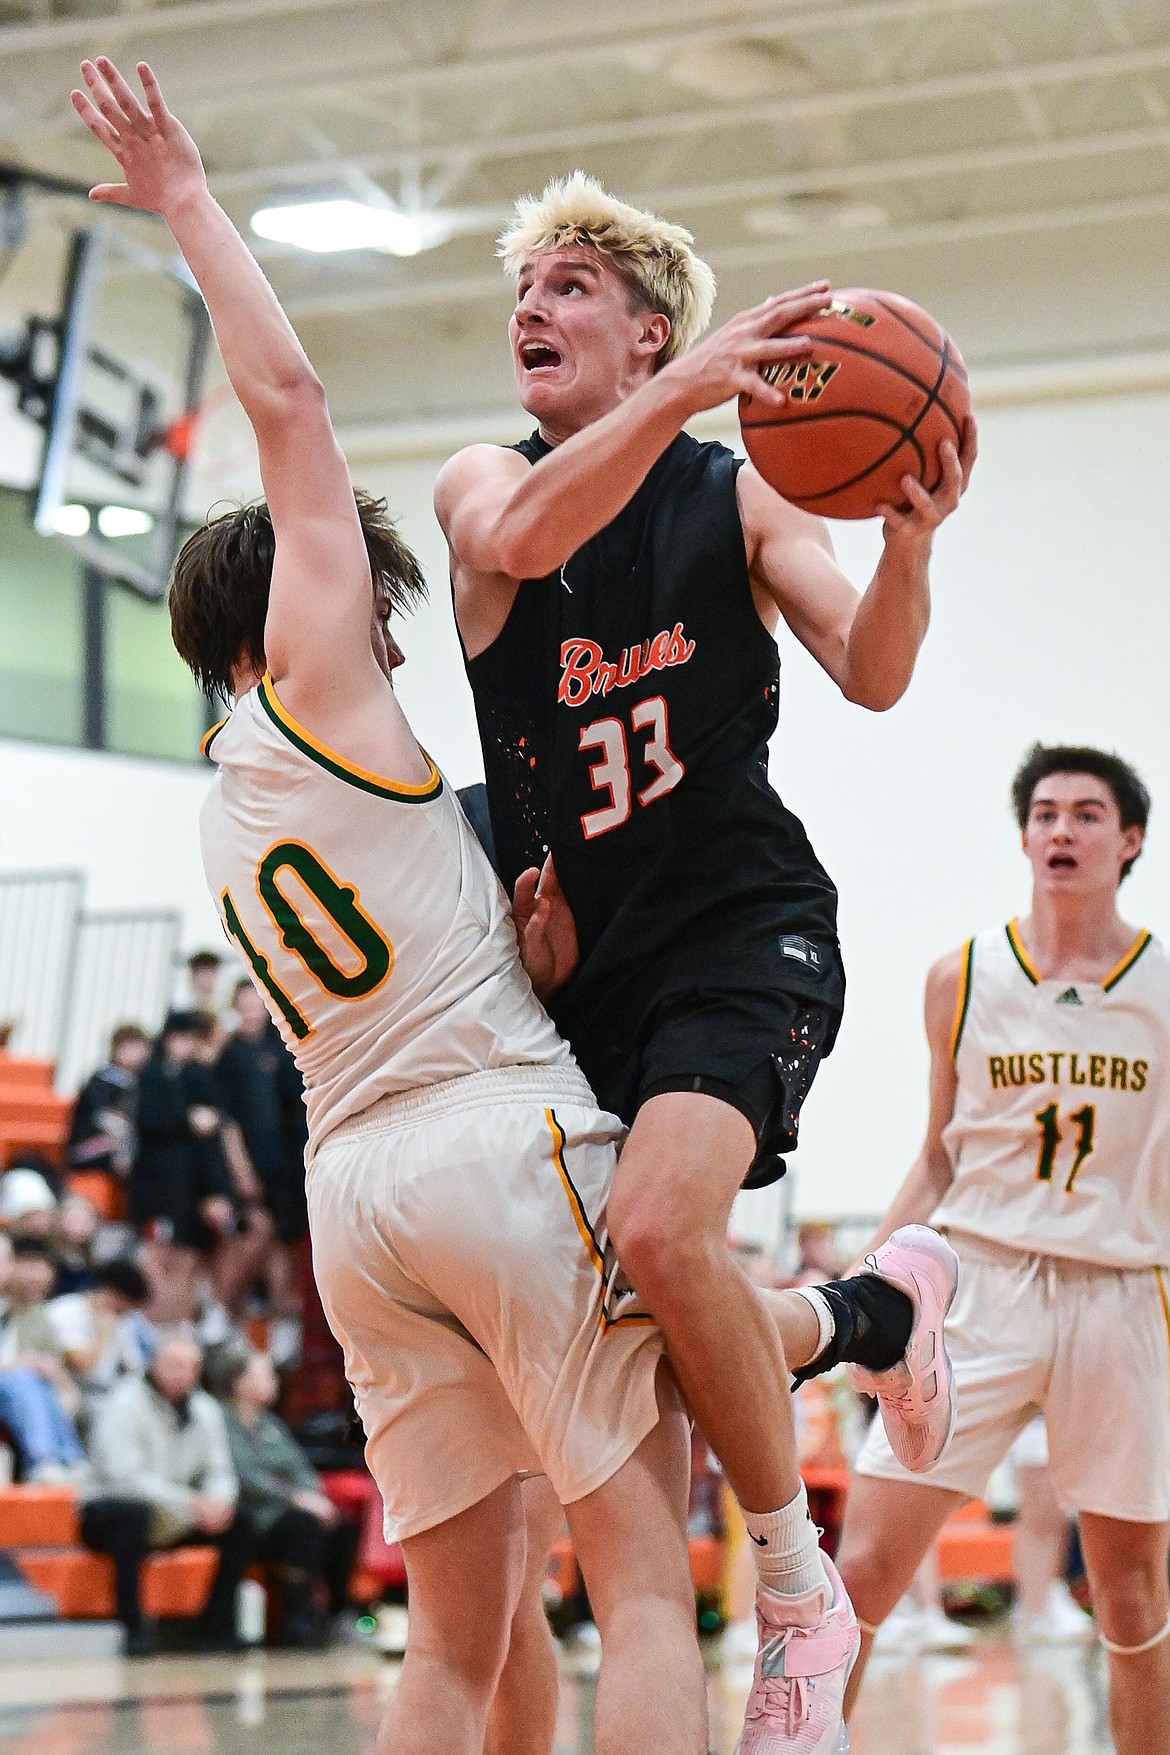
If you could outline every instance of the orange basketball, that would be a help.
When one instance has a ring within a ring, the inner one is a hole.
[[[746,451],[762,477],[789,501],[815,513],[847,520],[874,516],[880,504],[903,505],[901,478],[910,473],[931,493],[942,479],[938,445],[947,438],[958,448],[971,405],[965,365],[953,341],[926,312],[906,298],[888,292],[854,289],[833,293],[823,311],[787,334],[807,335],[815,345],[810,357],[766,366],[762,375],[786,390],[787,400],[780,409],[766,409],[752,395],[740,395],[739,416]]]

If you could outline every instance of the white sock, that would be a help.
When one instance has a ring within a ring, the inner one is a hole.
[[[795,1292],[808,1302],[817,1317],[818,1323],[818,1336],[814,1352],[809,1362],[811,1364],[821,1357],[833,1339],[835,1332],[835,1320],[830,1304],[821,1291],[815,1287],[796,1287]]]
[[[826,1592],[826,1604],[832,1601],[833,1591],[821,1560],[817,1531],[809,1514],[806,1491],[803,1483],[789,1505],[768,1513],[743,1512],[749,1538],[753,1543],[760,1583],[770,1590],[784,1596],[799,1596],[819,1587]]]

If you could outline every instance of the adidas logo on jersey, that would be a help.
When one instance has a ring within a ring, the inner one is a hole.
[[[1079,1006],[1084,1005],[1076,986],[1070,986],[1061,992],[1057,997],[1055,1003]]]

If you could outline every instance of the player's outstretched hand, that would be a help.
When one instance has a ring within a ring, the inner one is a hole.
[[[574,918],[559,883],[550,854],[541,871],[532,866],[517,878],[513,900],[513,913],[522,963],[538,998],[543,999],[557,989],[571,975],[579,960],[579,949]]]
[[[90,95],[76,89],[71,92],[72,105],[96,139],[107,147],[123,171],[126,182],[98,184],[89,192],[91,200],[152,210],[163,214],[183,197],[206,188],[206,178],[198,150],[188,132],[168,110],[155,75],[145,61],[136,64],[147,106],[145,107],[108,56],[82,62],[81,71]]]
[[[814,346],[806,337],[782,334],[825,308],[830,282],[821,280],[771,297],[759,305],[739,313],[703,341],[667,366],[660,375],[684,382],[694,413],[717,406],[742,393],[750,394],[764,409],[776,409],[786,402],[786,393],[761,375],[761,368],[807,357]]]
[[[903,476],[901,484],[907,503],[902,509],[883,504],[877,509],[884,521],[883,534],[886,539],[929,539],[942,521],[954,511],[967,487],[977,454],[977,431],[974,419],[969,416],[965,422],[960,449],[947,440],[940,445],[941,480],[932,495],[912,476]]]

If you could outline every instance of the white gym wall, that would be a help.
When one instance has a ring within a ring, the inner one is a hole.
[[[1128,918],[1170,933],[1170,747],[1165,670],[1170,643],[1170,390],[1163,362],[1147,362],[1142,373],[1155,387],[1116,394],[1057,391],[1021,405],[997,382],[981,415],[981,455],[969,495],[936,544],[934,620],[908,697],[889,714],[875,717],[847,704],[792,640],[784,642],[780,730],[771,758],[774,784],[805,821],[817,851],[837,883],[850,993],[841,1037],[806,1106],[801,1153],[793,1160],[797,1209],[808,1215],[876,1213],[892,1191],[917,1148],[925,1113],[926,1057],[921,1025],[921,989],[930,960],[971,932],[1027,907],[1028,879],[1007,805],[1010,773],[1032,739],[1095,742],[1120,751],[1144,773],[1155,798],[1150,845],[1123,894]],[[72,866],[87,869],[93,906],[171,905],[183,909],[187,946],[219,942],[217,923],[198,871],[196,818],[206,774],[156,763],[0,741],[0,867]],[[407,629],[400,693],[418,735],[458,786],[482,776],[472,711],[450,613],[443,546],[429,502],[442,447],[432,441],[415,460],[354,457],[355,480],[387,494],[432,583],[432,602]],[[868,578],[879,542],[877,526],[834,525],[838,556],[858,583]],[[765,1193],[741,1201],[738,1227],[770,1241],[775,1234],[777,1195]]]
[[[1149,847],[1124,890],[1124,911],[1132,921],[1170,934],[1170,726],[1165,675],[1170,632],[1170,390],[1082,396],[987,408],[981,415],[981,454],[969,495],[935,545],[933,623],[909,695],[887,715],[872,715],[848,704],[793,640],[784,641],[780,725],[771,760],[772,782],[801,817],[841,894],[840,924],[849,981],[845,1025],[806,1106],[800,1154],[792,1160],[799,1213],[870,1214],[885,1204],[917,1148],[925,1118],[927,1060],[921,1022],[921,991],[929,962],[972,932],[1026,909],[1030,884],[1007,801],[1011,774],[1032,740],[1090,742],[1117,749],[1143,773],[1155,799]],[[449,605],[443,547],[428,507],[434,466],[364,464],[354,474],[389,495],[427,566],[433,604],[410,633],[400,693],[420,737],[460,784],[481,775],[470,697],[463,681]],[[867,580],[879,550],[878,525],[833,525],[839,558],[858,584]],[[769,1242],[776,1233],[777,1194],[743,1198],[736,1226]]]

